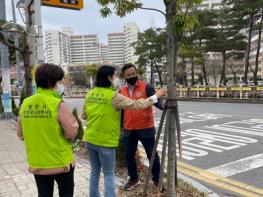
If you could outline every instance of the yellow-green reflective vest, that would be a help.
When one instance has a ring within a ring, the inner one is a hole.
[[[65,139],[62,128],[58,121],[58,113],[59,105],[62,100],[58,93],[51,89],[46,89],[38,88],[37,93],[24,100],[20,110],[20,114],[22,129],[26,150],[27,157],[28,161],[30,167],[35,168],[57,168],[65,166],[69,164],[73,161],[73,154],[71,149],[71,145],[69,140]]]
[[[87,119],[87,124],[84,136],[84,141],[97,145],[107,147],[117,147],[119,142],[120,122],[120,111],[115,109],[112,105],[112,100],[115,94],[116,94],[116,90],[109,88],[98,88],[98,87],[89,91],[86,96],[85,107]]]

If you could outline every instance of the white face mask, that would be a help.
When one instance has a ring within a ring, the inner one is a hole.
[[[57,86],[56,90],[60,96],[61,95],[64,93],[65,88],[63,84],[57,84]]]
[[[120,81],[118,77],[114,77],[116,78],[112,81],[112,86],[117,89],[119,89],[119,83]]]

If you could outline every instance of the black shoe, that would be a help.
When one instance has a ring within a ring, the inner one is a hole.
[[[135,180],[128,179],[130,180],[125,184],[124,189],[124,190],[129,191],[131,190],[136,186],[140,184],[140,180],[139,179]]]

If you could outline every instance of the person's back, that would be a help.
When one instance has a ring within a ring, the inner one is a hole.
[[[87,125],[84,137],[85,141],[89,142],[93,144],[108,147],[117,147],[119,141],[120,119],[120,111],[115,109],[112,105],[112,100],[116,93],[116,90],[110,88],[96,87],[88,92],[85,103],[86,107],[85,106],[87,118]]]
[[[22,124],[22,128],[28,157],[29,166],[32,168],[51,168],[62,167],[68,165],[73,159],[70,142],[64,138],[63,134],[62,129],[58,121],[58,113],[59,105],[62,101],[61,98],[54,90],[38,88],[37,93],[24,100],[22,106],[21,104],[20,116]]]
[[[58,185],[59,195],[64,196],[73,197],[74,189],[74,170],[75,162],[71,146],[71,142],[76,136],[78,128],[78,123],[63,101],[62,96],[64,89],[62,81],[64,74],[63,70],[59,66],[52,64],[43,64],[36,68],[35,78],[37,86],[37,93],[25,99],[22,104],[20,109],[18,122],[17,123],[17,134],[19,138],[25,142],[28,165],[29,172],[33,174],[36,182],[39,196],[53,196],[54,184],[54,180]]]

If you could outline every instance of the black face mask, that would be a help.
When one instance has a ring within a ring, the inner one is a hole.
[[[134,76],[136,77],[132,77],[128,79],[125,79],[128,84],[134,86],[136,83],[138,79],[138,76]]]

